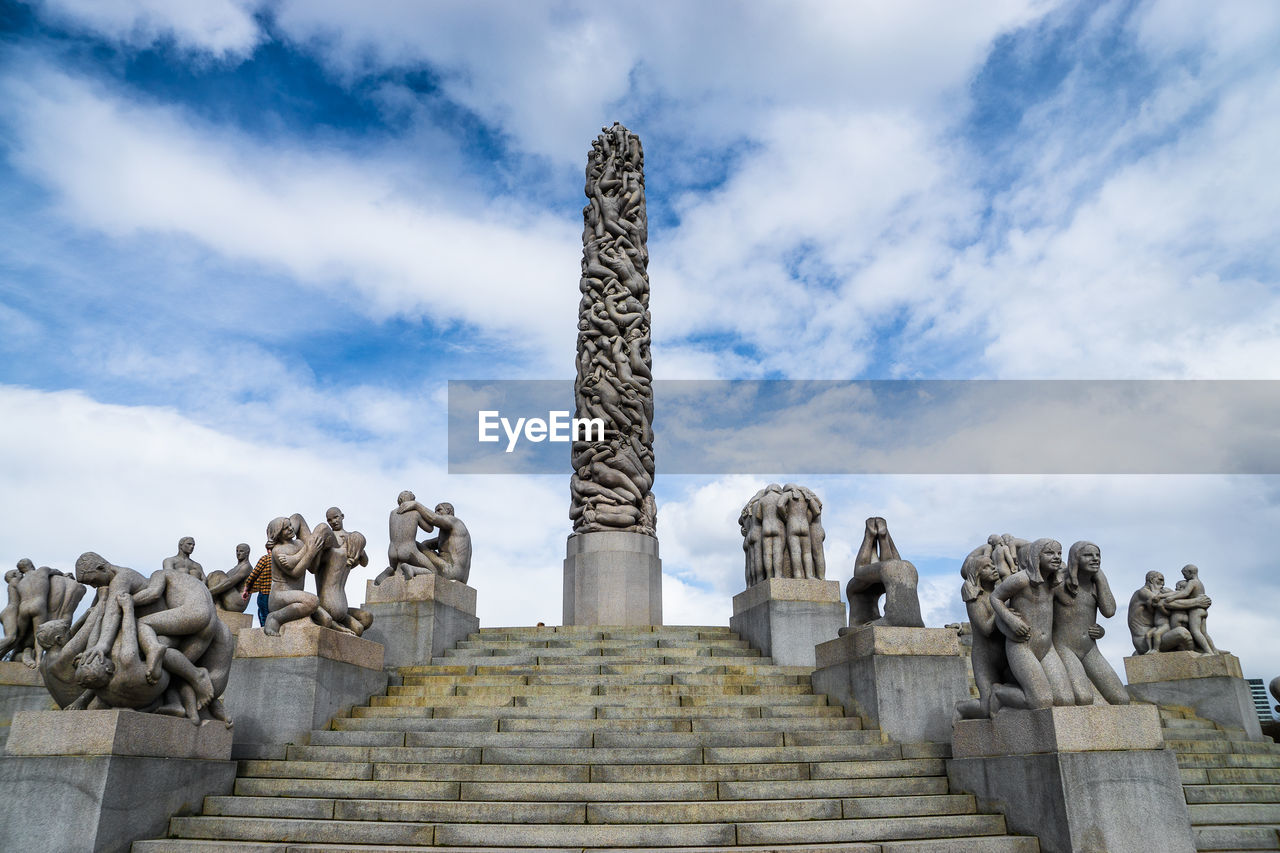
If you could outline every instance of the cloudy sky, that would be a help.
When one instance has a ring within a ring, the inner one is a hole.
[[[455,504],[477,542],[472,577],[483,625],[559,623],[568,476],[447,475],[444,390],[449,379],[562,379],[572,377],[585,155],[601,126],[621,120],[645,141],[655,376],[673,379],[1280,379],[1280,182],[1280,6],[1273,2],[842,2],[660,3],[643,11],[594,3],[78,0],[0,4],[0,557],[68,568],[84,549],[147,572],[192,534],[205,569],[230,568],[237,541],[261,553],[266,521],[299,510],[314,524],[333,503],[369,538],[373,565],[349,587],[358,603],[365,578],[384,566],[385,518],[401,488]],[[904,554],[918,565],[928,623],[960,619],[958,563],[991,532],[1098,542],[1122,608],[1146,571],[1199,563],[1214,603],[1209,624],[1219,644],[1238,653],[1252,677],[1280,674],[1280,575],[1269,539],[1280,524],[1280,480],[1273,476],[886,476],[804,476],[826,502],[829,578],[846,582],[867,515],[885,516]],[[726,624],[743,581],[737,510],[770,476],[662,476],[657,481],[667,623]],[[1117,667],[1128,645],[1122,613],[1102,645]]]

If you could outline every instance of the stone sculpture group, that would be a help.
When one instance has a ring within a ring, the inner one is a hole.
[[[993,535],[965,558],[961,571],[964,581],[961,592],[971,624],[971,664],[980,697],[959,703],[956,710],[962,718],[986,718],[1002,707],[1041,709],[1056,705],[1090,705],[1099,700],[1115,706],[1130,703],[1124,684],[1097,648],[1096,641],[1105,635],[1097,617],[1110,618],[1116,614],[1117,604],[1102,568],[1099,546],[1083,540],[1072,545],[1063,566],[1061,545],[1054,539],[1040,539],[1032,542],[1007,535]],[[1218,654],[1203,626],[1209,601],[1195,566],[1188,565],[1176,592],[1165,589],[1161,573],[1148,572],[1145,586],[1134,593],[1130,603],[1128,623],[1137,654],[1181,650]]]
[[[375,585],[397,573],[407,580],[419,575],[435,573],[444,578],[465,584],[469,578],[472,550],[470,534],[465,524],[455,516],[452,504],[447,502],[438,503],[433,512],[418,502],[413,492],[406,490],[399,494],[396,507],[389,515],[389,529],[388,566],[374,581]],[[418,529],[430,534],[438,528],[439,532],[435,537],[422,541],[416,539]]]
[[[824,549],[825,532],[821,522],[822,503],[815,493],[804,487],[789,483],[783,486],[773,483],[757,492],[743,508],[739,517],[745,555],[746,586],[750,587],[769,578],[799,578],[824,579],[826,572]]]
[[[599,419],[604,425],[604,438],[584,436],[572,443],[571,516],[575,533],[615,530],[655,535],[656,507],[651,490],[654,476],[652,388],[646,207],[644,194],[643,151],[638,137],[617,123],[594,140],[586,172],[583,245],[577,350],[576,416],[581,419]]]
[[[16,567],[5,574],[8,596],[7,603],[0,615],[0,624],[4,631],[4,638],[0,642],[0,660],[9,659],[20,660],[32,670],[38,666],[42,651],[36,642],[36,635],[45,623],[61,620],[70,621],[86,589],[71,576],[45,566],[37,568],[29,558],[19,559]]]
[[[849,628],[865,625],[882,625],[902,627],[924,627],[918,596],[918,574],[914,565],[902,558],[890,535],[884,518],[874,517],[866,519],[863,540],[855,560],[854,573],[846,587],[846,596],[849,606]],[[884,614],[880,612],[879,601],[884,596]]]
[[[279,635],[283,625],[296,620],[310,619],[323,627],[359,636],[372,624],[372,616],[362,609],[350,607],[345,590],[348,575],[355,565],[368,565],[368,557],[365,551],[366,539],[360,532],[344,530],[344,515],[338,507],[331,507],[326,513],[326,521],[310,529],[301,514],[275,518],[268,525],[266,546],[271,558],[271,587],[268,618],[262,630],[269,636]],[[315,575],[316,595],[304,590],[307,572]]]

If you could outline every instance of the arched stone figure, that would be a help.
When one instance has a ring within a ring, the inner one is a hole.
[[[1053,590],[1062,569],[1061,544],[1051,539],[1039,539],[1019,549],[1018,556],[1019,571],[1001,581],[992,592],[990,598],[999,625],[1006,636],[1006,652],[1011,672],[1026,698],[1027,707],[1037,709],[1074,704],[1074,695],[1069,677],[1052,641],[1055,597]]]
[[[1096,640],[1104,636],[1104,629],[1096,622],[1098,613],[1108,619],[1116,614],[1116,602],[1101,567],[1100,549],[1095,543],[1078,540],[1069,550],[1065,580],[1054,588],[1053,643],[1066,670],[1078,706],[1094,704],[1094,686],[1108,704],[1127,705],[1130,700],[1123,683],[1097,647]]]
[[[254,567],[249,561],[251,550],[247,543],[241,543],[236,546],[236,565],[226,573],[218,569],[208,574],[206,583],[218,609],[230,612],[243,613],[248,605],[248,598],[242,595],[244,582]]]
[[[906,627],[924,627],[917,591],[918,574],[914,565],[902,558],[888,531],[886,521],[878,516],[866,519],[863,542],[855,559],[854,573],[846,587],[846,596],[849,603],[849,628],[870,624]],[[880,612],[879,599],[882,594],[885,598],[884,615]]]

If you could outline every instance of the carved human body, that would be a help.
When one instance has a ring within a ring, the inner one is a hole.
[[[295,514],[289,518],[277,517],[268,525],[266,546],[271,554],[272,585],[268,603],[269,611],[263,630],[268,635],[278,635],[282,626],[292,621],[310,618],[323,626],[350,633],[350,629],[337,624],[321,606],[318,596],[304,591],[307,570],[314,571],[316,561],[325,549],[334,547],[336,540],[329,525],[322,524],[309,531],[301,514]],[[299,533],[305,534],[305,539],[299,539]]]
[[[888,531],[886,521],[878,516],[866,519],[863,542],[855,559],[854,573],[846,587],[846,595],[849,605],[849,628],[867,624],[878,624],[906,627],[923,627],[917,590],[918,574],[914,565],[902,558]],[[882,594],[885,598],[884,615],[880,613],[879,599]]]
[[[1128,610],[1128,623],[1135,652],[1141,654],[1194,649],[1195,642],[1188,628],[1171,626],[1168,611],[1199,606],[1207,607],[1211,602],[1208,597],[1165,602],[1163,609],[1158,605],[1164,592],[1164,578],[1161,573],[1154,571],[1147,573],[1144,586],[1135,591],[1131,597]]]
[[[8,591],[8,604],[0,618],[5,630],[4,640],[0,642],[0,660],[9,655],[18,658],[29,668],[37,668],[43,651],[36,641],[36,634],[45,622],[60,619],[70,619],[86,589],[73,578],[48,567],[37,567],[27,558],[18,561],[17,568],[4,575]]]
[[[191,558],[196,543],[192,537],[184,537],[178,541],[178,553],[165,559],[162,564],[162,569],[185,572],[202,581],[206,580],[205,575],[201,564]]]
[[[1105,635],[1097,620],[1099,612],[1106,618],[1115,616],[1116,603],[1100,564],[1100,549],[1093,543],[1082,541],[1073,544],[1069,552],[1066,579],[1054,589],[1055,603],[1053,619],[1053,643],[1066,669],[1077,705],[1094,704],[1094,687],[1109,704],[1118,705],[1129,704],[1129,697],[1123,683],[1097,647],[1096,640]]]
[[[243,592],[244,583],[254,567],[249,561],[250,546],[244,542],[236,546],[237,563],[231,570],[224,572],[217,570],[210,572],[206,579],[206,583],[218,609],[230,612],[243,613],[247,606],[249,598]]]
[[[466,583],[469,577],[472,554],[472,545],[469,532],[465,524],[453,514],[452,504],[442,502],[432,511],[415,500],[398,506],[395,512],[402,514],[417,514],[425,524],[440,530],[437,536],[420,544],[422,554],[432,566],[430,570],[449,580]],[[413,572],[414,576],[423,572]]]
[[[365,548],[366,539],[359,531],[348,531],[344,529],[344,514],[335,506],[326,512],[326,521],[333,532],[336,544],[322,552],[318,559],[316,572],[318,596],[321,608],[331,616],[333,620],[359,636],[372,624],[373,618],[366,610],[349,607],[345,586],[350,572],[356,565],[367,566],[369,561]]]
[[[1065,668],[1052,641],[1055,596],[1052,588],[1062,567],[1060,543],[1050,539],[1039,539],[1019,549],[1019,571],[1001,581],[992,592],[990,598],[999,625],[1006,636],[1006,653],[1011,671],[1025,698],[1025,707],[1037,709],[1074,704],[1074,694]]]
[[[1002,706],[1025,707],[1025,696],[1019,687],[1010,684],[1013,679],[1008,665],[1005,634],[997,624],[997,616],[991,601],[991,593],[1002,578],[991,556],[992,545],[977,548],[963,562],[961,573],[965,580],[961,594],[965,603],[971,629],[971,666],[980,698],[964,700],[956,704],[956,712],[964,719],[987,718]]]

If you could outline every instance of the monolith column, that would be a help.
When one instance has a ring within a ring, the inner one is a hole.
[[[576,418],[572,447],[571,508],[573,534],[569,537],[564,568],[563,623],[584,625],[662,625],[661,570],[656,533],[656,507],[651,491],[654,475],[647,231],[642,148],[638,137],[616,122],[593,142],[586,171],[582,268],[577,347]]]

